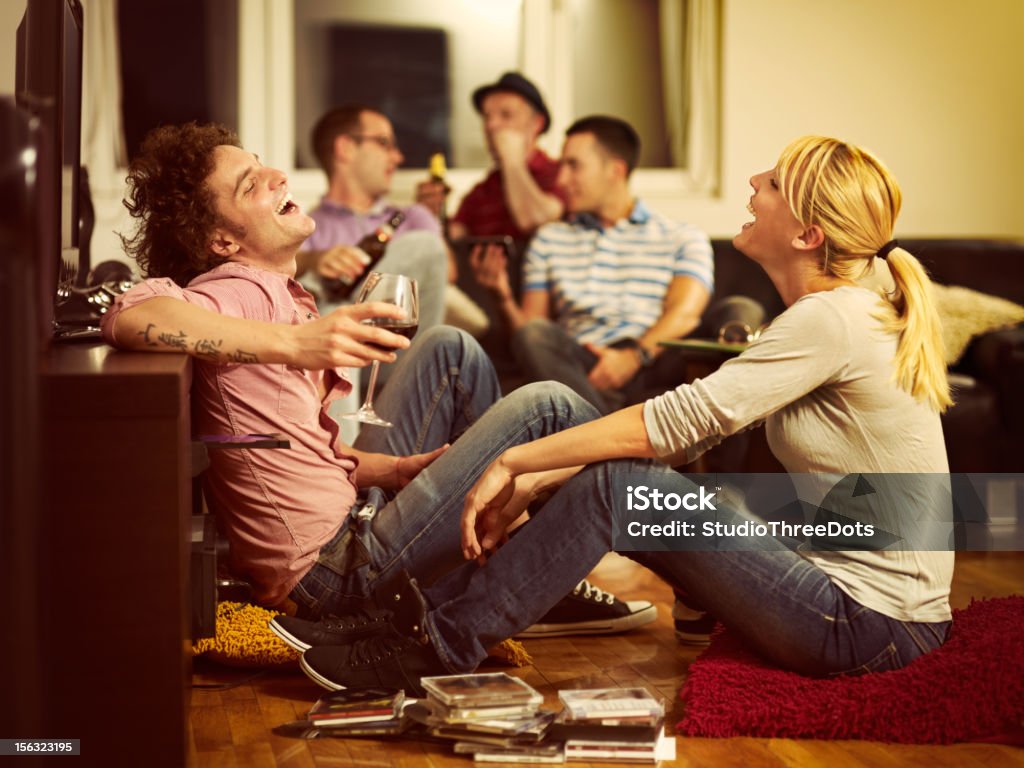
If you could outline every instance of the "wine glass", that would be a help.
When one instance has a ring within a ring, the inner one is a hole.
[[[414,336],[418,328],[418,294],[416,281],[403,275],[371,272],[365,281],[357,299],[357,303],[375,301],[393,304],[402,308],[405,312],[405,317],[401,319],[387,318],[372,318],[364,320],[364,324],[381,327],[410,339]],[[379,416],[374,409],[373,400],[380,362],[375,360],[372,365],[365,401],[356,412],[344,414],[341,417],[383,427],[392,427],[393,425]]]

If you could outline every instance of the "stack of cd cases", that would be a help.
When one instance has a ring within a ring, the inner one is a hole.
[[[427,719],[430,734],[434,737],[453,740],[455,753],[472,754],[475,761],[547,763],[564,763],[562,743],[540,744],[541,740],[554,715],[539,709],[543,699],[542,695],[526,683],[505,673],[491,673],[422,678],[422,684],[428,695],[427,702],[430,714]]]

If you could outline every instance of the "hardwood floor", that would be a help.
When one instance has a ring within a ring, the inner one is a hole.
[[[472,765],[467,757],[453,754],[448,746],[418,742],[326,739],[307,741],[277,736],[271,730],[279,724],[302,717],[322,691],[297,668],[244,681],[252,672],[219,667],[199,659],[195,662],[194,683],[201,684],[244,682],[226,690],[193,689],[191,703],[190,766],[221,766],[351,766],[416,768]],[[557,689],[564,686],[643,685],[663,696],[671,708],[666,723],[676,723],[682,715],[677,693],[698,650],[676,643],[670,617],[672,591],[649,572],[614,554],[601,563],[591,581],[625,599],[642,597],[656,601],[659,611],[658,622],[630,633],[614,636],[529,641],[526,645],[534,660],[533,667],[511,670],[543,693],[547,707],[557,709]],[[999,745],[907,746],[871,742],[803,741],[779,739],[697,739],[677,737],[677,764],[683,766],[914,766],[943,767],[1024,766],[1024,750]],[[953,607],[965,607],[972,598],[1024,593],[1024,553],[959,553],[952,594]]]

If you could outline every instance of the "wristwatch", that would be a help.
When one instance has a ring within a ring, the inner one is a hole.
[[[630,338],[621,341],[618,346],[624,349],[630,349],[634,350],[641,368],[645,368],[651,365],[654,359],[652,354],[636,339]]]

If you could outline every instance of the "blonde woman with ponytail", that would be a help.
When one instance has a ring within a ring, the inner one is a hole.
[[[881,162],[861,148],[830,138],[804,137],[787,146],[775,166],[750,178],[749,221],[734,238],[734,246],[765,269],[787,307],[747,349],[712,374],[636,406],[517,446],[504,434],[493,434],[494,444],[509,446],[487,465],[465,497],[461,525],[462,555],[471,562],[439,579],[425,594],[427,643],[452,673],[474,669],[491,645],[533,624],[592,569],[605,553],[616,549],[652,569],[696,606],[706,609],[772,663],[808,675],[858,674],[899,668],[944,643],[949,627],[953,554],[948,543],[948,470],[939,415],[950,401],[927,276],[916,260],[892,237],[902,198],[896,182]],[[770,446],[809,508],[839,509],[865,527],[862,538],[774,532],[742,510],[732,510],[714,491],[672,470],[725,437],[763,421]],[[496,404],[481,421],[516,412],[522,425],[536,423],[534,402],[564,396],[578,414],[587,406],[548,382],[524,387]],[[531,498],[555,490],[540,512],[508,540],[504,534]],[[888,262],[893,288],[883,295],[864,286],[882,261]],[[363,681],[339,655],[330,680],[343,685]],[[659,532],[642,533],[638,524],[657,524]],[[657,497],[678,502],[657,510]],[[875,534],[895,531],[897,543]]]
[[[875,258],[885,260],[896,289],[883,295],[887,304],[879,314],[887,330],[897,333],[899,341],[895,363],[895,377],[900,387],[941,411],[952,404],[948,389],[939,322],[931,300],[928,277],[919,262],[891,236],[901,205],[901,191],[885,166],[869,152],[833,139],[810,136],[795,141],[784,151],[777,167],[778,185],[796,220],[821,230],[823,238],[822,277],[856,282],[875,268]]]

